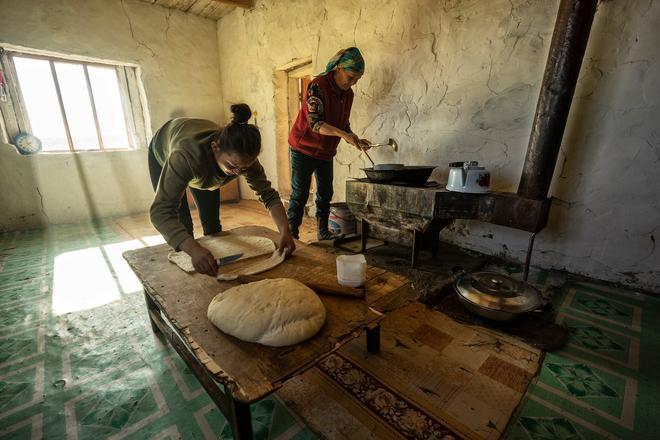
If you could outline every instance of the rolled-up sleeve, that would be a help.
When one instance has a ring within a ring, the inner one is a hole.
[[[264,206],[269,210],[276,204],[281,202],[279,194],[272,186],[270,181],[267,178],[263,167],[258,160],[253,165],[249,167],[247,171],[243,174],[246,179],[248,185],[255,193]]]
[[[154,199],[150,209],[150,219],[155,228],[159,231],[170,246],[177,249],[184,240],[192,237],[179,220],[178,213],[179,205],[192,176],[190,167],[185,157],[175,151],[165,163],[161,174]]]
[[[314,132],[319,132],[321,126],[325,120],[324,100],[319,85],[311,82],[307,89],[306,106],[310,127]]]

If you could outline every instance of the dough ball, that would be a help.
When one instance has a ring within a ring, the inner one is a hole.
[[[293,279],[280,278],[278,279],[268,279],[232,287],[214,297],[208,309],[208,318],[220,330],[242,340],[277,347],[294,345],[313,337],[323,326],[326,314],[325,307],[315,292],[303,284]]]

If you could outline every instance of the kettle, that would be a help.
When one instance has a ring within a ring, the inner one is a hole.
[[[450,168],[446,190],[466,193],[486,193],[490,192],[490,172],[486,170],[483,166],[478,166],[478,161],[467,161],[463,162],[453,162],[449,164]]]

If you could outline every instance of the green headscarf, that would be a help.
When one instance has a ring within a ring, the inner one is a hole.
[[[325,75],[330,72],[340,67],[357,74],[363,74],[365,69],[365,62],[358,48],[354,47],[348,47],[350,48],[343,49],[338,52],[331,58],[326,66],[325,71],[320,74],[319,76]]]

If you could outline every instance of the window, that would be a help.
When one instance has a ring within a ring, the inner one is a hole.
[[[134,148],[145,144],[146,138],[142,104],[139,91],[137,67],[71,59],[52,56],[0,49],[0,106],[9,142],[19,133],[31,133],[41,140],[43,152],[116,150]],[[5,83],[2,88],[2,77]]]

